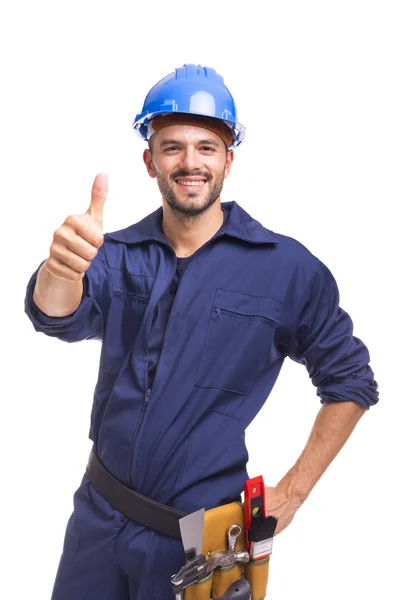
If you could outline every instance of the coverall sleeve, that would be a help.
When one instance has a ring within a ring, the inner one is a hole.
[[[370,358],[368,350],[362,341],[353,335],[353,324],[351,318],[339,305],[339,291],[334,278],[325,265],[313,257],[312,270],[305,275],[296,274],[294,287],[298,290],[293,294],[284,311],[283,320],[282,339],[287,355],[296,362],[304,364],[322,402],[329,401],[356,401],[367,409],[378,402],[378,387],[369,364]],[[294,299],[301,297],[300,303]],[[302,287],[304,293],[299,293]]]
[[[28,284],[25,300],[25,311],[34,326],[35,330],[67,342],[74,342],[86,339],[102,339],[105,321],[107,317],[108,308],[111,298],[111,290],[110,273],[103,244],[96,257],[91,264],[83,279],[83,294],[81,302],[76,311],[70,315],[63,317],[49,317],[38,308],[33,300],[33,294],[39,269],[33,274]]]

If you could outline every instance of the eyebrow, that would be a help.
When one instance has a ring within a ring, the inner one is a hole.
[[[182,143],[181,141],[172,139],[165,139],[167,140],[163,140],[160,144],[161,147],[168,145],[181,145]],[[209,139],[198,140],[198,144],[203,145],[209,145],[216,146],[216,148],[219,144],[215,140]]]
[[[200,144],[209,145],[218,146],[219,144],[219,142],[214,141],[216,140],[208,139],[204,139],[199,142]]]

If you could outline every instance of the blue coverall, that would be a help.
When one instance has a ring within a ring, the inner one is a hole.
[[[234,501],[241,493],[247,478],[246,465],[248,458],[243,432],[264,404],[276,380],[286,356],[305,365],[321,401],[355,401],[367,408],[378,401],[377,385],[369,365],[369,350],[352,333],[352,320],[339,306],[338,290],[331,272],[299,242],[265,229],[234,201],[221,204],[226,215],[222,229],[194,254],[181,277],[159,355],[155,377],[149,389],[149,335],[159,303],[173,280],[178,258],[162,232],[162,208],[127,229],[105,235],[104,243],[85,276],[83,300],[74,314],[61,318],[46,317],[31,300],[37,273],[29,281],[25,309],[36,330],[69,342],[91,339],[103,340],[99,373],[94,395],[90,434],[96,452],[103,464],[122,482],[149,497],[189,513],[203,507],[207,509]],[[169,577],[185,563],[182,543],[130,521],[113,508],[84,477],[74,497],[74,512],[68,523],[62,555],[53,593],[53,600],[144,600],[173,598]]]

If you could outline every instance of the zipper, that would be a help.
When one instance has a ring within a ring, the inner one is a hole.
[[[159,298],[153,307],[148,321],[146,327],[145,338],[145,342],[146,346],[145,348],[146,352],[146,356],[148,356],[149,350],[149,333],[151,325],[153,320],[154,312],[157,306],[166,292],[169,288],[172,282],[176,272],[177,266],[177,258],[175,253],[171,247],[164,244],[164,246],[170,249],[174,252],[174,268],[172,274],[167,283],[167,284]],[[173,307],[175,303],[175,298],[169,315],[165,332],[166,333],[168,326]],[[164,334],[162,350],[161,351],[160,358],[163,351],[164,345],[165,334]],[[158,368],[158,363],[154,377],[153,384],[154,383]],[[146,379],[146,385],[148,382],[148,372],[147,370]],[[179,288],[180,282],[179,283],[176,294],[177,294]]]
[[[154,389],[154,385],[156,380],[157,374],[163,353],[164,353],[165,341],[169,327],[174,308],[176,302],[176,298],[178,294],[181,284],[186,272],[190,265],[192,261],[192,259],[183,272],[179,281],[175,296],[167,322],[164,334],[162,347],[154,376],[153,383],[153,391]],[[195,253],[192,258],[193,260]]]
[[[138,429],[139,429],[144,417],[152,391],[151,389],[147,389],[145,396],[145,399],[143,408],[141,418]]]
[[[141,415],[139,424],[137,430],[137,432],[140,428],[144,418],[148,404],[152,391],[153,390],[149,389],[146,391],[144,403]]]
[[[253,315],[245,314],[227,309],[218,307],[214,307],[214,311],[216,312],[216,316],[220,318],[221,312],[226,313],[227,313],[246,318],[252,319],[256,318],[265,320],[271,322],[275,322],[267,317],[266,317],[262,315]]]
[[[128,479],[132,488],[132,466],[133,452],[137,438],[141,428],[147,409],[150,397],[152,393],[152,389],[148,388],[148,372],[147,370],[146,379],[146,388],[147,388],[144,399],[144,403],[141,414],[139,423],[131,445],[129,457],[129,464]],[[174,267],[173,272],[159,298],[153,307],[146,326],[145,337],[145,343],[146,357],[148,354],[148,343],[150,326],[152,322],[155,309],[158,304],[171,284],[176,271],[177,261],[175,253],[174,254]],[[161,242],[168,249],[174,251],[171,247],[165,243]],[[156,370],[155,376],[158,369],[158,364]],[[170,320],[168,318],[167,327]]]
[[[145,400],[139,424],[136,431],[131,447],[129,461],[129,468],[128,479],[132,488],[132,462],[135,446],[146,412],[149,401],[154,389],[158,371],[165,345],[165,341],[176,302],[176,299],[183,280],[188,269],[192,263],[194,258],[206,247],[218,238],[224,236],[223,231],[219,236],[214,237],[205,244],[197,251],[192,255],[192,259],[185,269],[180,279],[176,292],[174,300],[168,319],[163,339],[163,343],[154,376],[152,389],[147,389],[145,396]],[[175,261],[173,273],[159,298],[153,307],[146,328],[146,356],[148,353],[148,336],[154,313],[156,307],[165,293],[168,289],[176,272],[177,262],[177,257],[172,247],[162,242],[161,242],[165,247],[174,252],[174,261]],[[146,385],[148,381],[148,373],[147,371]]]
[[[139,425],[138,425],[131,448],[130,452],[129,467],[130,469],[128,473],[128,477],[130,484],[131,488],[132,486],[131,464],[132,462],[132,454],[136,439],[144,419],[146,412],[148,404],[152,391],[151,389],[147,389],[145,394],[144,403],[140,417]]]

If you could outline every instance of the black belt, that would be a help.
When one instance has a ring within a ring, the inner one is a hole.
[[[135,522],[178,540],[182,540],[179,525],[179,519],[188,514],[151,499],[129,488],[123,484],[110,473],[104,466],[92,450],[86,470],[86,476],[99,493],[105,498],[119,511],[129,519]]]

